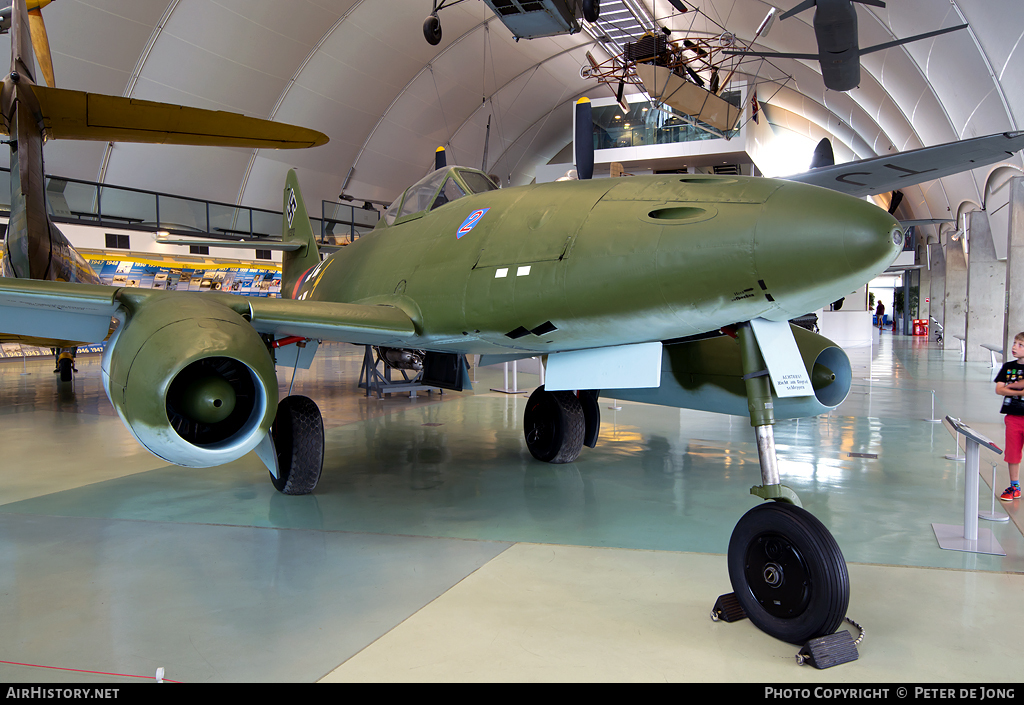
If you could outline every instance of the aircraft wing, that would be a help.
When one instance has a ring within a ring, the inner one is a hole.
[[[220,303],[248,319],[257,331],[278,336],[297,336],[350,343],[378,345],[399,342],[415,337],[417,327],[405,312],[392,306],[352,304],[240,296],[213,292],[203,294],[23,279],[1,279],[0,284],[0,334],[89,342],[101,341],[108,335],[112,317],[121,312],[140,312],[150,301],[167,296],[197,296]]]
[[[135,99],[32,85],[31,90],[38,105],[37,111],[50,138],[148,143],[287,149],[318,146],[328,142],[327,136],[315,130],[223,111],[209,110]]]
[[[791,53],[748,50],[750,49],[741,50],[723,49],[721,54],[728,55],[733,55],[747,57],[782,58],[820,61],[821,58],[819,54],[801,53]]]
[[[1001,133],[843,164],[823,167],[785,178],[789,180],[821,186],[859,197],[878,194],[929,181],[1005,160],[1024,147],[1024,131]]]

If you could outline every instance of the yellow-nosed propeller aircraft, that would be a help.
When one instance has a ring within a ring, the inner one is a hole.
[[[580,157],[581,180],[499,189],[482,171],[455,166],[438,168],[397,197],[373,232],[322,260],[294,171],[288,174],[283,195],[283,300],[214,293],[196,294],[22,278],[0,280],[0,333],[73,341],[102,340],[117,319],[102,361],[103,384],[118,415],[142,446],[169,462],[191,467],[219,466],[254,450],[268,467],[276,489],[288,495],[315,489],[324,463],[324,424],[315,402],[303,396],[279,397],[274,358],[289,341],[308,339],[305,355],[315,354],[317,339],[426,351],[423,377],[428,384],[460,390],[466,383],[465,354],[482,354],[495,361],[543,355],[547,382],[529,398],[523,423],[526,445],[539,462],[570,463],[597,442],[600,420],[597,396],[604,389],[623,399],[749,416],[757,440],[762,482],[751,491],[768,500],[741,517],[729,544],[728,565],[737,600],[754,623],[771,635],[797,644],[836,631],[849,602],[849,581],[843,556],[830,533],[780,481],[772,428],[777,419],[816,415],[842,402],[851,384],[848,356],[830,341],[787,322],[845,296],[887,268],[903,247],[903,232],[895,218],[873,204],[840,192],[877,193],[996,161],[1023,146],[1024,134],[999,135],[841,166],[827,166],[789,180],[693,174],[590,180]],[[21,53],[29,47],[24,0],[17,0],[12,23],[14,58],[2,90],[5,126],[17,146],[12,177],[12,226],[5,263],[28,267],[11,246],[55,231],[46,219],[41,158],[42,136],[268,146],[313,146],[326,140],[318,133],[235,116],[36,86]]]
[[[0,89],[0,108],[4,120],[0,130],[10,136],[12,197],[10,221],[0,271],[3,277],[100,284],[100,278],[73,247],[47,215],[42,162],[42,145],[46,139],[66,139],[271,148],[302,148],[327,143],[327,137],[317,131],[234,114],[56,88],[46,29],[40,10],[52,0],[27,0],[0,10],[0,31],[10,31],[12,52],[11,68]],[[71,381],[76,341],[63,336],[6,336],[2,339],[53,348],[57,351],[57,369],[63,381]],[[33,54],[48,85],[36,85]]]

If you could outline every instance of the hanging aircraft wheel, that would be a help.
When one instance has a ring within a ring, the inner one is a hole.
[[[63,358],[58,361],[58,369],[61,382],[71,382],[73,379],[73,360],[69,358]]]
[[[435,46],[440,43],[442,36],[442,31],[440,22],[438,16],[431,14],[424,20],[423,29],[424,36],[429,45]]]
[[[812,639],[834,633],[843,621],[849,604],[849,579],[845,562],[837,544],[824,525],[806,510],[787,503],[767,502],[752,509],[741,518],[733,531],[728,550],[729,575],[736,597],[753,623],[764,632],[781,640],[801,645]]]
[[[547,392],[542,385],[532,393],[528,401],[524,419],[524,432],[527,445],[532,455],[539,460],[552,463],[572,463],[579,455],[583,445],[586,425],[583,409],[579,400],[573,392],[565,391]]]
[[[311,493],[315,488],[321,475],[324,453],[324,434],[322,416],[316,404],[309,398],[297,395],[287,397],[281,401],[271,429],[271,433],[277,455],[279,470],[277,479],[271,475],[272,482],[277,490],[286,495],[301,495]]]
[[[599,19],[600,13],[600,4],[599,0],[583,0],[583,11],[584,17],[588,22],[593,23]]]

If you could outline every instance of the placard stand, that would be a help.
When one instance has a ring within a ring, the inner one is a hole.
[[[941,549],[1006,556],[1005,552],[990,530],[978,528],[979,511],[978,513],[980,473],[980,449],[981,445],[1001,455],[1003,451],[986,437],[950,416],[945,418],[957,433],[965,436],[966,445],[964,526],[932,523],[932,527]]]

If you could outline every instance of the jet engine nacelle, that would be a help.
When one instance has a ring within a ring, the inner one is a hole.
[[[240,314],[210,298],[201,295],[126,302],[131,312],[109,341],[103,362],[104,383],[110,401],[129,430],[148,451],[165,460],[186,467],[212,467],[235,460],[256,447],[268,432],[277,410],[278,390],[273,359],[259,335]]]
[[[665,345],[663,353],[661,387],[649,389],[614,390],[614,398],[742,416],[749,416],[740,350],[737,341],[727,336]],[[773,395],[773,410],[775,419],[799,418],[819,415],[842,403],[848,394],[852,383],[852,367],[845,352],[828,339],[797,326],[791,326],[802,360],[809,374],[815,395],[811,397],[779,398]]]

